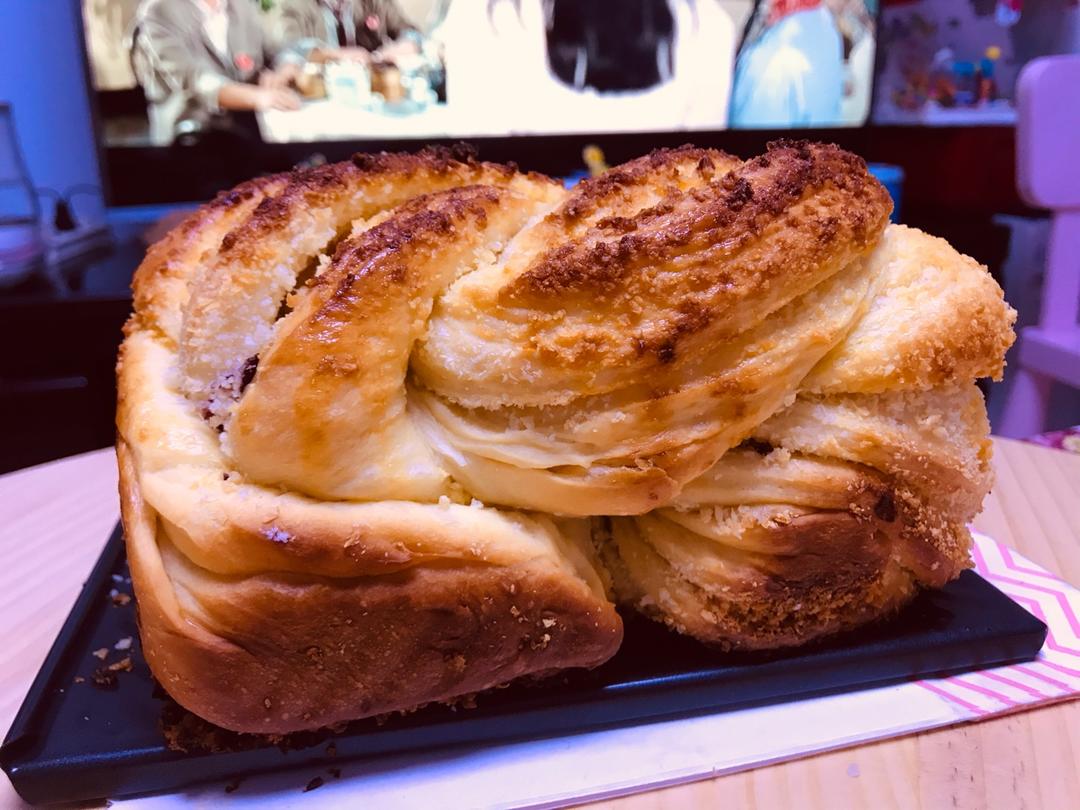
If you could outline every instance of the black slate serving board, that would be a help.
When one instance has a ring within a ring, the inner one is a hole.
[[[209,726],[181,710],[158,690],[140,653],[130,584],[120,527],[116,528],[35,680],[0,750],[0,763],[23,799],[40,804],[174,790],[201,781],[227,779],[290,767],[324,768],[341,761],[465,744],[489,744],[791,700],[1032,659],[1044,643],[1047,627],[970,570],[942,591],[924,593],[898,616],[853,634],[784,654],[720,654],[643,619],[627,617],[625,644],[614,659],[592,672],[575,672],[533,685],[518,685],[477,696],[475,708],[435,706],[404,716],[354,722],[341,732],[294,735],[276,743],[254,736],[213,733],[215,750],[170,751],[162,732],[162,722],[184,737],[204,739]],[[118,641],[131,637],[131,649],[115,650]],[[104,661],[92,653],[108,647]],[[122,659],[131,656],[130,672]]]

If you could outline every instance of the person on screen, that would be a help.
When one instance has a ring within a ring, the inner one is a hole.
[[[286,62],[278,71],[266,68],[277,54],[270,53],[258,11],[252,0],[144,0],[136,13],[132,37],[132,66],[146,96],[152,143],[167,145],[179,135],[217,129],[248,130],[248,134],[258,136],[250,111],[269,109],[298,109],[300,98],[288,86],[298,73],[297,65]]]
[[[849,125],[860,125],[864,123],[869,112],[874,72],[875,44],[875,16],[877,5],[876,0],[827,0],[827,4],[833,14],[841,38],[844,55],[844,89],[841,104],[840,122]]]
[[[614,92],[647,89],[671,80],[674,70],[674,51],[676,35],[675,16],[666,0],[622,0],[618,14],[611,14],[611,4],[605,0],[551,0],[547,33],[547,56],[553,74],[565,84],[579,90],[589,86],[600,92]]]
[[[833,15],[821,0],[758,0],[751,15],[747,33],[737,56],[733,86],[730,125],[737,128],[775,128],[825,126],[841,124],[841,106],[844,88],[843,44]]]
[[[392,62],[404,55],[419,53],[419,35],[393,0],[279,0],[273,11],[274,39],[282,45],[286,60],[318,62],[351,60],[369,62],[373,56],[383,61]]]

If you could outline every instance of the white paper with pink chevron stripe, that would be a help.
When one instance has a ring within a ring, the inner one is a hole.
[[[1074,696],[1080,692],[1080,591],[1005,546],[982,534],[976,533],[973,553],[977,572],[1048,625],[1048,634],[1046,642],[1036,661],[938,679],[918,681],[918,685],[953,703],[969,718],[976,718]]]
[[[193,802],[206,806],[331,808],[357,806],[387,808],[471,807],[498,808],[552,807],[697,780],[866,742],[969,721],[1080,696],[1080,591],[987,536],[976,533],[974,555],[977,572],[1049,625],[1048,639],[1036,661],[940,679],[926,680],[796,702],[544,740],[391,759],[375,763],[342,763],[340,779],[312,768],[247,779],[229,796],[220,784],[184,793],[126,801],[121,804],[170,809]],[[315,775],[325,780],[317,790],[301,793]]]

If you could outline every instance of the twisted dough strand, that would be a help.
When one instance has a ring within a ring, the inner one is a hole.
[[[967,522],[990,486],[988,427],[975,378],[1000,375],[1014,317],[986,270],[931,236],[887,223],[891,202],[861,160],[833,146],[782,142],[750,161],[694,147],[658,151],[566,191],[549,179],[446,152],[377,156],[248,183],[205,207],[150,251],[134,282],[136,309],[121,356],[118,419],[125,522],[151,667],[174,696],[217,722],[245,731],[305,728],[477,690],[531,672],[601,663],[615,651],[622,633],[611,598],[713,644],[750,648],[786,646],[863,624],[901,606],[921,585],[942,585],[969,564]],[[266,684],[271,709],[265,715],[252,683]],[[208,681],[206,662],[219,662],[219,682]],[[312,660],[309,646],[334,653]]]
[[[595,515],[598,497],[615,513],[638,514],[665,502],[783,405],[814,365],[841,340],[865,307],[873,275],[860,260],[884,228],[889,198],[855,158],[831,146],[780,145],[762,157],[743,164],[719,153],[689,148],[644,157],[564,196],[538,178],[518,177],[480,166],[458,178],[418,170],[388,191],[380,183],[381,163],[373,174],[355,169],[296,178],[224,240],[220,255],[208,264],[186,309],[180,361],[186,391],[226,428],[226,446],[238,468],[253,480],[327,498],[432,500],[455,493],[447,474],[480,500],[564,514]],[[432,197],[423,216],[406,208],[370,228],[359,222],[311,291],[301,287],[288,301],[293,310],[276,320],[280,299],[348,223],[416,194],[416,186],[483,179],[489,191],[473,191],[472,206],[486,218],[453,225],[447,217],[467,215],[461,190]],[[433,282],[422,291],[402,269],[400,284],[385,281],[391,264]],[[357,330],[401,343],[363,346]],[[415,341],[409,386],[403,374]],[[516,196],[490,197],[501,184]],[[437,249],[412,254],[425,239]],[[349,375],[363,375],[363,387],[346,382]]]
[[[223,241],[220,256],[209,262],[187,306],[180,361],[188,389],[226,429],[223,447],[245,479],[326,499],[435,501],[447,497],[572,516],[641,515],[662,508],[683,534],[706,524],[678,517],[689,511],[739,507],[703,495],[702,481],[763,474],[754,454],[728,452],[751,437],[794,453],[828,481],[838,462],[857,466],[860,485],[831,483],[828,496],[806,507],[850,515],[858,535],[892,562],[868,566],[871,578],[895,563],[908,580],[942,584],[967,564],[966,522],[989,486],[986,426],[970,384],[978,376],[998,376],[1011,337],[1009,313],[989,275],[941,241],[901,226],[885,228],[891,202],[859,159],[832,146],[781,142],[750,162],[692,147],[653,153],[564,192],[543,179],[471,162],[455,172],[390,155],[294,178]],[[863,502],[869,490],[903,510],[902,529],[886,531]],[[631,527],[657,526],[652,517],[612,524],[623,541],[606,550],[613,570],[626,569],[612,554],[642,539]],[[794,498],[779,493],[747,527],[771,526]],[[314,277],[289,295],[283,318],[275,304],[314,261]],[[680,573],[711,594],[716,574],[689,570]],[[640,573],[620,578],[627,601],[639,600]],[[751,564],[742,584],[758,588]],[[417,196],[420,189],[460,186]]]

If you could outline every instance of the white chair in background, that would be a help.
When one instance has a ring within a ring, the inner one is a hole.
[[[1080,55],[1044,57],[1030,62],[1021,73],[1017,87],[1017,181],[1021,196],[1031,205],[1051,210],[1052,221],[1038,324],[1021,329],[1015,363],[1018,367],[1004,407],[999,433],[1011,437],[1024,437],[1044,431],[1052,384],[1061,383],[1080,389],[1080,171]]]

